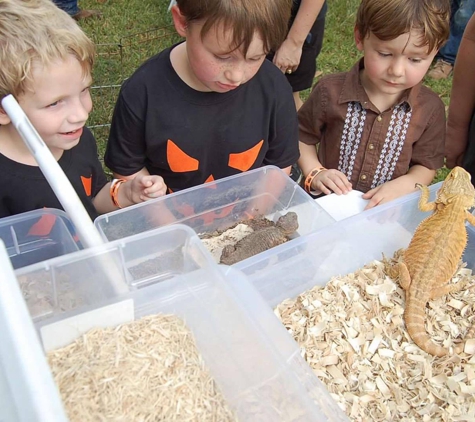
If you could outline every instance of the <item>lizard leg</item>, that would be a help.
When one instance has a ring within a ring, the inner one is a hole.
[[[475,215],[471,214],[470,212],[466,211],[466,220],[473,226],[475,226]]]
[[[436,207],[436,203],[434,202],[428,202],[430,194],[430,191],[428,187],[417,183],[415,186],[421,190],[421,196],[419,200],[418,206],[421,211],[425,212],[434,211]]]
[[[467,280],[465,281],[461,281],[454,284],[448,284],[437,288],[430,291],[430,299],[432,300],[437,299],[451,293],[454,293],[459,291],[466,287],[466,286],[468,282]]]
[[[394,266],[394,270],[398,272],[397,273],[399,277],[399,282],[402,288],[406,291],[409,287],[411,282],[411,278],[407,267],[404,262],[399,262]]]

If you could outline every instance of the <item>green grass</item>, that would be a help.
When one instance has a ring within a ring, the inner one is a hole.
[[[94,70],[94,86],[93,93],[94,109],[90,116],[89,125],[93,130],[99,145],[99,150],[102,156],[107,139],[112,112],[121,82],[129,76],[144,61],[164,48],[176,42],[180,39],[173,29],[171,15],[167,12],[168,0],[107,0],[103,3],[97,0],[80,0],[80,7],[84,9],[100,9],[104,18],[81,22],[81,26],[97,45],[98,56]],[[318,59],[318,68],[325,74],[348,71],[361,55],[354,45],[353,32],[356,11],[360,0],[331,0],[329,5],[322,51]],[[450,98],[451,80],[434,81],[428,78],[423,82],[438,94],[447,106]],[[438,171],[435,181],[443,180],[448,172],[444,167]],[[301,94],[304,99],[309,95],[310,89]]]

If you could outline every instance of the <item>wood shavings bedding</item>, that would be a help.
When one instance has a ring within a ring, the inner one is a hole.
[[[204,245],[212,255],[217,264],[219,263],[221,256],[222,251],[226,245],[233,245],[254,231],[252,228],[245,224],[238,224],[236,226],[216,235],[215,237],[211,237],[203,238],[202,241]]]
[[[182,320],[175,316],[158,314],[112,328],[92,330],[68,346],[48,353],[48,360],[61,394],[69,420],[82,422],[103,420],[126,421],[231,421],[235,420],[211,376],[205,367],[191,333]]]
[[[403,320],[405,291],[385,274],[385,261],[374,261],[356,272],[345,276],[332,278],[325,287],[317,286],[292,300],[284,300],[274,311],[299,344],[304,357],[341,407],[353,421],[475,421],[475,357],[464,353],[439,358],[429,355],[414,344],[406,331]],[[475,287],[474,280],[472,276],[468,289],[430,302],[426,310],[427,318],[426,329],[432,339],[446,347],[452,346],[459,338],[464,339],[466,333],[475,321]],[[453,282],[468,276],[467,270],[461,269],[454,278]]]
[[[77,291],[74,290],[67,276],[60,274],[54,286],[51,281],[51,277],[49,273],[45,272],[41,272],[18,277],[18,281],[24,298],[26,302],[31,315],[36,316],[49,313],[56,308],[62,311],[71,310],[82,304],[84,301]],[[58,303],[54,302],[58,299]]]

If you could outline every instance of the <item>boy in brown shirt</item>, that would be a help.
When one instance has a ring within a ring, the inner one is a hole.
[[[414,191],[416,183],[430,184],[437,170],[444,164],[445,108],[439,97],[421,82],[438,50],[448,38],[449,26],[450,0],[392,0],[361,0],[354,32],[356,47],[365,54],[349,72],[326,76],[320,80],[299,112],[299,143],[301,155],[298,163],[305,177],[305,189],[311,194],[346,194],[353,188],[364,192],[364,198],[369,200],[368,209]]]

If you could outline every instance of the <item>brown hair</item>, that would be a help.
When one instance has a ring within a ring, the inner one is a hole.
[[[413,30],[420,30],[423,42],[421,46],[427,45],[430,52],[441,47],[447,41],[449,34],[450,0],[362,0],[357,13],[356,27],[364,40],[371,32],[380,39],[385,41],[394,39]]]
[[[95,48],[93,43],[70,16],[59,8],[50,0],[0,0],[0,99],[9,94],[16,96],[20,95],[30,88],[28,84],[32,79],[33,66],[47,66],[56,60],[66,59],[69,54],[77,58],[81,65],[85,76],[91,73],[94,60]]]
[[[223,28],[231,28],[233,32],[233,40],[232,44],[233,50],[242,48],[245,56],[256,31],[260,34],[264,42],[265,53],[275,50],[280,46],[287,36],[292,0],[177,0],[177,4],[181,12],[188,22],[200,21],[204,23],[200,33],[203,38],[215,24],[223,24]]]

